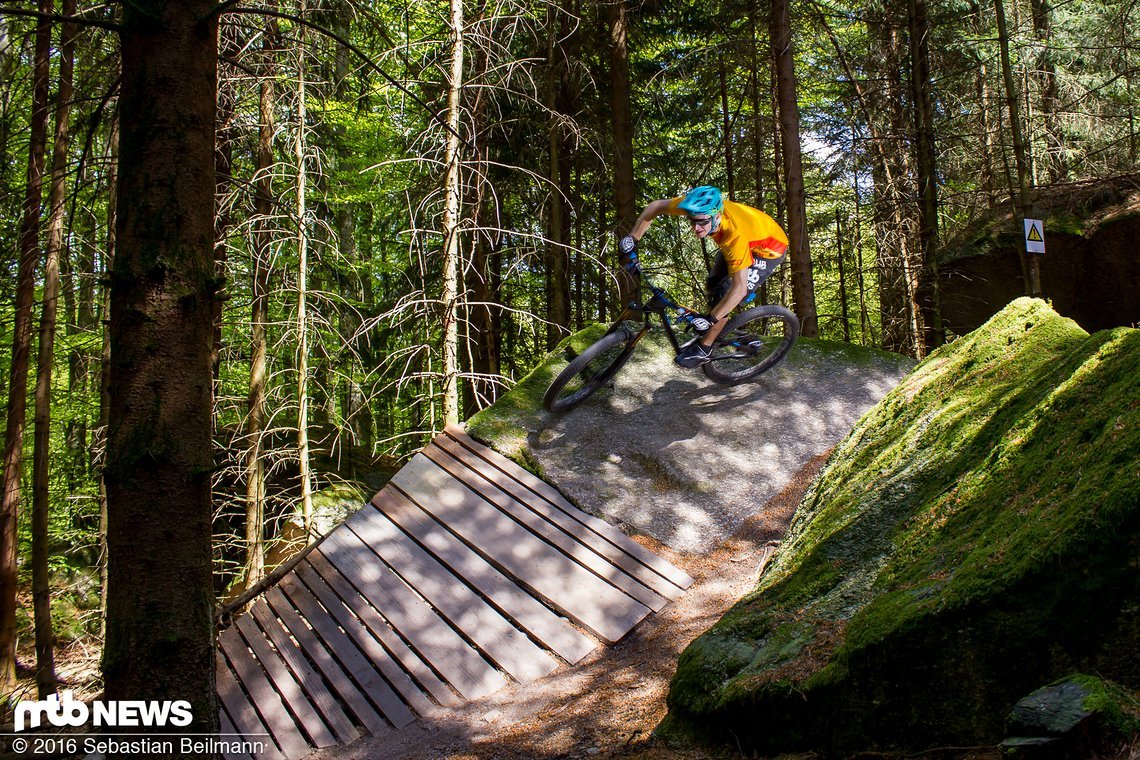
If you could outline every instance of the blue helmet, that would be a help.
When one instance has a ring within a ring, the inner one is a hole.
[[[711,186],[700,186],[689,191],[684,197],[678,208],[691,216],[696,215],[704,215],[713,216],[722,212],[724,206],[722,193],[718,188]]]

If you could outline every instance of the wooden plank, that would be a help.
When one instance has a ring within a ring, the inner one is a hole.
[[[425,689],[445,705],[454,705],[460,701],[455,694],[426,663],[422,661],[394,631],[389,624],[332,564],[319,550],[311,553],[311,563],[324,580],[351,609],[367,630],[377,637],[384,646],[380,647],[366,638],[358,642],[372,662],[379,665],[382,673],[419,715],[430,715],[436,708],[424,692]]]
[[[243,642],[235,629],[231,628],[222,632],[218,638],[219,645],[246,690],[269,730],[286,756],[292,760],[308,754],[311,750],[305,738],[297,726],[281,698]]]
[[[246,741],[234,727],[224,709],[219,709],[219,732],[218,736],[220,740],[225,742],[238,741]],[[246,753],[236,752],[222,752],[223,760],[250,760],[250,756]]]
[[[271,735],[262,722],[256,711],[242,691],[235,677],[229,668],[221,651],[215,651],[216,669],[216,685],[219,699],[243,739],[262,742],[265,748],[259,755],[268,760],[284,760],[285,756],[278,750]]]
[[[294,606],[280,587],[274,587],[267,592],[266,601],[279,620],[283,623],[308,656],[317,666],[341,700],[368,732],[376,736],[385,734],[389,729],[389,725],[369,701],[364,693],[342,666],[328,650],[324,642],[305,622],[302,615]],[[297,594],[308,594],[299,583],[295,582]]]
[[[617,641],[649,613],[649,608],[623,593],[566,556],[513,520],[506,519],[500,510],[458,481],[421,454],[417,454],[390,482],[461,537],[489,561],[604,640]]]
[[[681,569],[641,545],[614,526],[577,508],[552,486],[493,449],[484,445],[467,435],[463,429],[450,424],[446,429],[446,435],[437,436],[435,441],[441,445],[449,443],[449,439],[489,464],[505,476],[586,527],[682,590],[692,585],[693,579]]]
[[[233,626],[242,637],[255,656],[277,692],[283,699],[312,744],[319,748],[337,745],[337,741],[321,719],[319,712],[310,701],[280,655],[270,647],[266,637],[249,615],[243,615],[238,618]]]
[[[539,508],[542,504],[526,496],[527,492],[537,496],[546,504],[587,528],[595,536],[627,556],[652,574],[627,570],[670,599],[678,598],[680,591],[689,587],[694,581],[687,573],[645,548],[614,526],[577,508],[551,486],[496,451],[479,443],[455,426],[447,426],[446,436],[437,436],[433,442],[454,456],[462,460],[516,498],[534,508]],[[584,540],[605,556],[612,555],[591,537],[585,535]],[[668,586],[661,586],[655,582],[650,582],[654,575],[668,582]],[[491,469],[479,465],[471,459],[476,458],[490,465]]]
[[[313,670],[278,618],[273,613],[263,598],[251,606],[250,613],[298,680],[320,714],[331,729],[340,743],[350,743],[360,737],[360,731],[353,725],[337,700],[329,691],[321,677]]]
[[[344,616],[349,630],[356,633],[361,624],[343,613],[343,604],[315,575],[306,561],[297,566],[292,577],[287,577],[282,585],[287,594],[334,655],[345,665],[346,669],[393,727],[400,728],[414,721],[414,715],[383,677],[378,667],[360,652],[348,634],[337,625],[339,619]],[[299,587],[302,579],[313,596],[306,596]],[[325,608],[317,604],[318,598]]]
[[[544,515],[498,488],[479,473],[447,453],[433,443],[423,450],[424,455],[440,468],[574,560],[654,611],[662,609],[668,601],[664,596],[655,592],[651,587],[628,574],[611,560],[599,554],[581,540],[578,534],[590,535],[589,531],[556,510],[547,510],[566,522],[570,522],[569,530],[553,522]]]
[[[493,662],[521,683],[528,683],[552,672],[558,665],[557,661],[534,643],[498,611],[472,591],[463,581],[404,534],[387,516],[377,510],[365,509],[355,513],[344,524],[381,557],[442,615]]]
[[[476,553],[449,531],[434,520],[396,489],[385,488],[373,498],[372,503],[455,573],[463,577],[496,606],[558,655],[571,664],[578,662],[596,647],[596,643],[547,607]]]
[[[466,699],[477,699],[506,685],[506,679],[488,663],[421,598],[385,565],[377,560],[376,555],[350,529],[333,530],[318,549],[365,597],[381,599],[382,614],[420,656],[427,662]]]

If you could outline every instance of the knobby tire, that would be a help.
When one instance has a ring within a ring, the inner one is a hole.
[[[624,326],[605,335],[568,363],[551,384],[546,393],[543,402],[546,409],[553,412],[562,412],[575,407],[612,379],[628,359],[634,347],[636,335]],[[573,386],[572,381],[581,381],[581,386]],[[606,353],[622,347],[612,355]],[[572,388],[563,395],[568,385]]]
[[[722,338],[714,349],[714,359],[702,365],[703,372],[713,381],[725,385],[735,385],[752,379],[773,367],[783,359],[799,337],[800,327],[799,320],[789,309],[774,305],[761,305],[743,312],[731,320],[722,332]],[[783,336],[764,336],[758,332],[754,337],[758,339],[745,348],[725,346],[723,341],[730,340],[737,331],[747,332],[746,326],[755,322],[754,328],[759,327],[765,319],[774,319],[782,324]],[[741,369],[730,369],[727,360],[715,361],[718,353],[725,351],[738,354],[752,352],[747,358],[748,366]]]

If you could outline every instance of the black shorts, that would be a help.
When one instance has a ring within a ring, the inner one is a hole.
[[[708,300],[708,307],[711,311],[724,297],[728,292],[731,286],[731,279],[728,275],[727,263],[722,253],[718,252],[712,269],[706,281],[706,293]],[[778,258],[770,259],[754,257],[754,263],[748,270],[748,291],[741,303],[747,303],[755,298],[760,287],[783,262],[786,258],[786,252]]]

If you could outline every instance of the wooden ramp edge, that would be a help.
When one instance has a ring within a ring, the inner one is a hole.
[[[439,707],[479,698],[513,681],[528,684],[563,665],[577,663],[601,643],[618,641],[645,617],[681,595],[693,579],[607,523],[576,508],[554,488],[500,454],[469,437],[461,428],[450,426],[418,454],[366,506],[328,534],[309,555],[218,637],[217,678],[222,736],[237,750],[225,758],[301,758],[314,750],[400,729]]]

